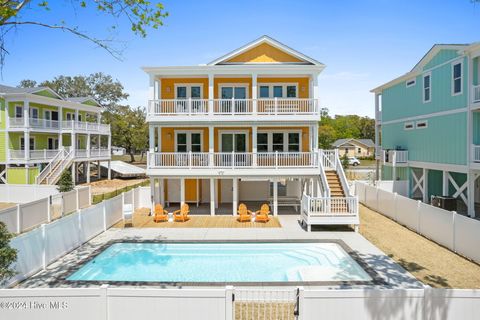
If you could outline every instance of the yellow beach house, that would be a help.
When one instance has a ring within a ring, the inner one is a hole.
[[[239,203],[246,203],[252,211],[263,203],[269,203],[273,215],[302,211],[306,225],[315,224],[319,219],[330,224],[358,224],[358,219],[356,198],[351,195],[336,152],[318,149],[318,123],[320,116],[318,77],[325,65],[267,36],[263,36],[205,65],[191,66],[150,66],[142,68],[149,76],[149,97],[147,115],[149,126],[149,148],[147,174],[151,178],[152,204],[159,203],[171,207],[190,202],[192,213],[223,214],[236,214]]]

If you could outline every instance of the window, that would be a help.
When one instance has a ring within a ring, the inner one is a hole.
[[[269,98],[269,86],[260,86],[259,93],[259,98]]]
[[[297,94],[298,90],[296,84],[267,84],[259,86],[258,93],[259,98],[265,98],[263,99],[274,98],[297,98]]]
[[[423,101],[424,103],[432,101],[431,100],[431,74],[428,74],[423,76]]]
[[[416,128],[419,129],[427,128],[428,126],[428,121],[424,120],[426,121],[417,121],[416,124]]]
[[[414,128],[414,123],[412,122],[406,122],[408,123],[404,123],[404,130],[413,130]]]
[[[189,98],[196,99],[201,99],[202,97],[202,86],[200,85],[180,85],[176,86],[175,95],[176,93],[176,99],[185,99]]]
[[[290,132],[292,133],[288,133],[288,152],[300,152],[300,134],[298,133]]]
[[[460,62],[458,63],[452,64],[452,95],[455,95],[462,94],[462,63]]]
[[[257,152],[268,152],[268,133],[257,133]]]
[[[23,107],[21,106],[15,106],[15,118],[22,118],[23,116]]]
[[[284,149],[284,134],[282,133],[273,133],[272,136],[272,150],[273,152],[277,151],[282,152]]]
[[[201,152],[202,148],[202,136],[200,132],[176,132],[176,152]]]
[[[36,108],[30,108],[30,117],[34,119],[38,119],[38,109]]]
[[[287,98],[296,98],[297,96],[296,89],[298,88],[295,86],[287,86]]]
[[[82,120],[82,114],[79,114],[78,117],[78,121],[81,122]]]
[[[362,150],[361,148],[358,148],[357,151],[358,154],[361,154]]]
[[[66,115],[66,120],[69,121],[75,120],[75,115],[73,113],[67,112]]]
[[[29,149],[31,150],[35,150],[35,142],[33,137],[31,137],[29,141]],[[20,140],[20,150],[25,150],[25,141],[23,137],[21,137]]]
[[[416,79],[409,79],[411,80],[407,80],[406,83],[406,87],[408,88],[414,86],[415,86],[416,82]]]
[[[349,153],[349,149],[347,148],[345,148],[345,154],[348,154]]]

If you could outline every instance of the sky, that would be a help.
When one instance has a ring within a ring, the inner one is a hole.
[[[469,0],[325,0],[309,1],[303,0],[203,1],[161,1],[169,15],[158,30],[149,30],[146,38],[135,36],[130,30],[130,25],[126,19],[115,20],[90,9],[74,9],[70,0],[50,1],[51,7],[49,11],[42,10],[33,5],[22,14],[21,19],[55,23],[63,20],[92,36],[113,39],[112,46],[122,49],[122,60],[115,59],[104,50],[87,41],[65,32],[30,26],[20,27],[7,35],[6,42],[8,53],[0,83],[15,86],[23,79],[49,80],[58,75],[87,75],[94,72],[103,72],[120,81],[130,96],[126,102],[133,106],[145,106],[148,98],[148,77],[140,68],[144,66],[179,66],[204,64],[265,34],[325,64],[326,68],[319,76],[320,104],[334,114],[374,115],[374,99],[369,90],[409,71],[435,43],[468,43],[480,41],[480,3],[474,4]]]

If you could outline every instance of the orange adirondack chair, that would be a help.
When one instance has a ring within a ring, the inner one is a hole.
[[[185,203],[185,204],[182,205],[180,210],[173,211],[174,221],[182,222],[185,222],[189,220],[189,215],[188,217],[189,211],[189,205]]]
[[[240,222],[250,222],[251,220],[252,215],[252,211],[248,210],[246,205],[242,203],[239,206],[238,211],[238,215],[239,215],[237,219]]]
[[[263,204],[260,210],[256,211],[255,222],[263,222],[265,223],[269,221],[269,219],[270,209],[268,204]]]
[[[155,207],[155,209],[153,221],[156,222],[164,222],[168,221],[168,213],[163,207],[161,204],[156,204]]]

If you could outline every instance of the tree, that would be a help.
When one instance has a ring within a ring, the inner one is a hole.
[[[132,109],[127,106],[119,106],[115,112],[105,114],[105,121],[111,125],[112,139],[116,145],[124,147],[131,158],[131,162],[134,162],[134,154],[146,150],[148,143],[148,126],[146,122],[146,112],[144,108],[139,107]]]
[[[34,11],[35,14],[42,10],[47,13],[51,14],[54,19],[62,16],[55,11],[47,0],[30,0],[14,1],[0,1],[0,64],[4,66],[5,56],[8,52],[6,46],[5,37],[13,30],[26,26],[33,26],[47,29],[63,31],[93,43],[102,48],[116,58],[121,58],[121,50],[112,46],[112,42],[116,39],[111,35],[103,39],[92,36],[80,30],[80,26],[70,24],[60,18],[57,23],[49,23],[45,21],[33,20],[24,19],[24,15],[30,11]],[[113,17],[117,22],[122,19],[127,20],[130,25],[131,31],[136,35],[142,37],[146,37],[148,28],[156,29],[163,25],[163,20],[169,15],[164,9],[163,4],[145,0],[64,0],[65,3],[70,6],[76,15],[80,15],[90,8],[107,17]],[[112,31],[116,29],[117,23],[111,26]],[[99,22],[106,19],[98,19]]]
[[[71,171],[69,170],[64,170],[58,182],[58,191],[61,192],[68,192],[74,189],[73,179],[72,178]]]
[[[343,169],[348,169],[350,164],[349,163],[349,159],[346,153],[343,153],[345,154],[341,157],[341,161]]]
[[[5,280],[15,275],[16,271],[12,268],[12,264],[16,261],[17,257],[17,253],[16,249],[10,247],[10,241],[13,236],[7,229],[5,224],[0,221],[0,284]]]
[[[101,72],[97,72],[86,76],[82,75],[72,76],[59,75],[51,80],[45,80],[38,85],[44,87],[49,87],[63,97],[80,97],[91,96],[107,111],[113,111],[117,104],[123,100],[128,98],[128,93],[124,92],[124,87],[118,80],[114,80],[112,77]],[[26,79],[21,81],[18,87],[36,87],[37,81]]]

